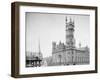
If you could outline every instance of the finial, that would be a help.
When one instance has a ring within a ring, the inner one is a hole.
[[[72,22],[72,19],[70,17],[70,22]]]
[[[81,43],[79,43],[79,48],[81,48]]]
[[[67,19],[67,15],[66,18],[66,24],[68,20]]]

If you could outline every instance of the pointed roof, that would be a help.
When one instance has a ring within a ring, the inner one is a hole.
[[[41,53],[40,44],[40,40],[39,38],[38,47],[39,53]]]

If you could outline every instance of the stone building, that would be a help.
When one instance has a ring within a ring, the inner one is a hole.
[[[75,26],[74,21],[73,22],[70,18],[69,22],[66,17],[66,42],[64,43],[63,44],[60,40],[59,44],[56,44],[56,42],[52,42],[52,54],[51,59],[48,65],[50,66],[63,65],[72,65],[85,64],[89,64],[89,50],[88,46],[84,47],[83,46],[82,48],[80,43],[78,49],[75,45],[75,40],[74,36],[75,28],[74,30]]]

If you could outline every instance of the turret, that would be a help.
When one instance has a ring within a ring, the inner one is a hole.
[[[75,25],[74,27],[74,21],[72,21],[71,17],[68,23],[67,16],[66,19],[66,46],[69,47],[74,47],[75,45],[74,33],[74,29]]]
[[[79,48],[81,48],[81,43],[79,43]]]
[[[52,42],[52,52],[54,52],[56,48],[56,42]]]

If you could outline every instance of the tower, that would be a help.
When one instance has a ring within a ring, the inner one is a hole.
[[[55,53],[56,47],[56,42],[52,42],[52,53]]]
[[[74,27],[74,21],[72,21],[71,17],[69,21],[67,21],[67,16],[66,19],[66,46],[68,50],[68,52],[70,56],[70,64],[73,64],[74,66],[75,62],[75,44],[74,33],[74,29],[75,25]]]
[[[66,18],[66,46],[69,47],[75,47],[75,43],[74,34],[74,29],[75,25],[74,27],[74,21],[72,21],[71,17],[69,22],[67,19],[67,16]]]

